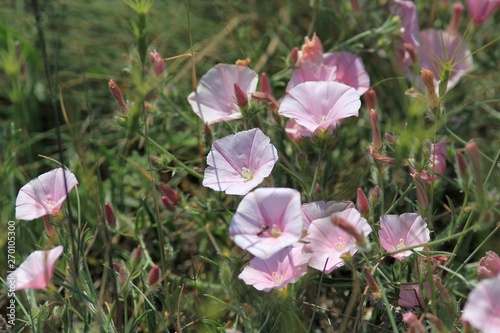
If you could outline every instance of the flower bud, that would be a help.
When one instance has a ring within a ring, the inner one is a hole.
[[[127,269],[123,266],[117,263],[113,263],[113,266],[115,270],[118,274],[118,282],[120,286],[124,286],[128,279],[128,274]]]
[[[467,168],[467,164],[463,155],[460,151],[457,150],[455,154],[456,159],[455,162],[455,170],[457,174],[460,178],[464,178],[465,174],[466,176]]]
[[[453,6],[453,12],[448,28],[449,33],[453,35],[457,34],[460,23],[464,9],[464,6],[460,3],[455,3]]]
[[[106,220],[109,226],[114,226],[116,225],[116,216],[113,210],[113,209],[109,203],[105,203],[104,205],[105,215]]]
[[[372,131],[372,147],[376,150],[380,150],[378,149],[382,148],[382,143],[380,131],[380,127],[379,122],[378,113],[375,109],[371,109],[369,112]]]
[[[364,235],[357,230],[357,228],[345,220],[339,217],[334,214],[334,215],[331,216],[331,220],[332,224],[337,226],[339,227],[345,232],[352,236],[355,240],[357,244],[362,246],[365,245],[366,241]]]
[[[481,158],[479,150],[476,142],[472,141],[467,143],[465,149],[470,162],[473,176],[477,191],[482,193],[483,189],[483,178]]]
[[[131,262],[134,267],[139,263],[140,263],[142,256],[142,247],[139,245],[133,250],[132,255]]]
[[[246,94],[238,84],[239,83],[234,83],[234,92],[236,100],[236,104],[241,108],[243,108],[247,106],[248,104],[248,99]]]
[[[361,15],[362,13],[361,7],[358,0],[351,0],[351,6],[353,13],[357,16]]]
[[[380,289],[373,275],[372,274],[370,267],[364,267],[363,269],[363,273],[367,281],[367,283],[372,293],[377,299],[381,299],[382,297],[380,291]]]
[[[358,209],[360,212],[362,216],[366,218],[369,212],[369,203],[367,198],[365,194],[361,188],[358,188],[357,191],[357,196],[356,201]]]
[[[261,75],[260,86],[260,91],[268,95],[270,95],[272,94],[270,84],[267,76],[266,73],[262,73]]]
[[[421,77],[423,82],[426,87],[426,91],[427,101],[429,105],[429,107],[433,109],[439,106],[439,98],[436,93],[436,87],[434,81],[434,76],[433,72],[424,68],[422,68],[421,73]]]
[[[159,186],[162,191],[174,205],[179,203],[181,200],[179,196],[176,191],[164,184],[160,184]]]
[[[150,271],[148,275],[148,281],[151,287],[152,286],[156,284],[160,281],[161,275],[161,270],[158,265],[155,265]]]
[[[419,206],[419,207],[422,211],[426,211],[429,206],[429,202],[428,197],[426,191],[425,184],[422,178],[421,177],[420,173],[413,169],[411,173],[411,175],[414,180],[415,186],[416,184],[417,194],[417,198]]]
[[[320,184],[318,182],[315,186],[314,190],[316,194],[320,194],[324,191],[323,190]]]
[[[500,274],[500,257],[496,253],[492,251],[488,251],[484,257],[480,259],[478,270],[478,276],[482,276],[488,278],[494,277]]]
[[[369,90],[365,92],[364,97],[366,106],[368,110],[375,109],[376,109],[377,99],[376,92],[372,89],[370,88]]]
[[[172,212],[176,210],[175,209],[174,205],[170,199],[166,196],[162,196],[161,199],[166,209],[167,209]]]
[[[370,192],[370,202],[372,206],[376,205],[377,204],[379,200],[381,195],[381,191],[379,186],[377,184]]]
[[[289,67],[293,67],[297,66],[298,56],[298,48],[296,47],[294,47],[290,53],[289,57],[288,58]]]
[[[129,108],[123,97],[122,93],[117,84],[112,80],[111,79],[108,83],[108,84],[110,91],[117,102],[118,102],[120,110],[123,115],[128,115],[129,111]]]
[[[150,63],[156,75],[156,76],[160,76],[164,73],[165,69],[165,65],[163,60],[160,54],[155,50],[152,52],[150,52]]]

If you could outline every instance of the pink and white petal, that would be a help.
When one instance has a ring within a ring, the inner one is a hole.
[[[500,331],[500,275],[482,281],[481,280],[468,296],[468,299],[464,307],[461,319],[467,321],[475,328],[482,331],[484,333],[495,333]]]
[[[293,70],[291,78],[285,90],[288,92],[293,88],[299,84],[304,82],[315,81],[334,81],[336,78],[336,68],[333,66],[326,66],[322,64],[317,64],[306,61],[298,68]]]
[[[237,119],[242,117],[239,107],[235,104],[234,89],[234,85],[236,82],[249,97],[249,94],[256,91],[258,79],[258,74],[254,71],[246,67],[226,64],[218,64],[208,71],[200,80],[197,89],[188,96],[188,100],[193,110],[203,121],[209,125],[217,122]]]
[[[16,291],[26,289],[45,289],[50,284],[56,260],[59,258],[63,251],[63,246],[58,246],[48,251],[36,251],[30,254],[22,264],[11,274],[15,279],[16,287]]]
[[[328,53],[324,54],[324,59],[325,65],[333,66],[336,67],[336,76],[335,81],[343,83],[351,87],[353,87],[360,96],[364,94],[370,88],[370,79],[368,74],[365,69],[362,59],[354,54],[347,52],[340,52],[338,53]]]
[[[334,213],[339,212],[345,210],[349,208],[355,208],[354,202],[346,201],[331,201],[327,202],[323,201],[315,201],[317,202],[306,203],[302,205],[302,212],[306,226],[308,228],[312,221],[318,219],[331,216]]]

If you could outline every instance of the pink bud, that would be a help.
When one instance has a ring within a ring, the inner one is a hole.
[[[463,177],[465,174],[467,170],[467,164],[463,155],[460,151],[456,151],[455,155],[456,155],[455,167],[457,174],[461,177]]]
[[[243,108],[247,106],[248,104],[248,99],[246,94],[238,84],[239,83],[234,83],[234,92],[236,99],[236,103],[239,107]]]
[[[298,48],[296,47],[294,47],[290,53],[289,58],[288,56],[289,62],[289,66],[291,67],[295,67],[297,63],[298,59]]]
[[[464,9],[464,6],[460,3],[455,3],[453,6],[453,13],[448,27],[449,33],[453,35],[457,34],[460,23]]]
[[[306,36],[304,39],[304,44],[302,45],[300,57],[297,65],[301,65],[302,61],[308,61],[317,64],[323,64],[323,47],[321,42],[315,32],[311,40]]]
[[[175,191],[166,185],[164,184],[160,184],[159,186],[162,191],[174,205],[179,203],[181,200],[179,196],[176,191]]]
[[[419,208],[423,211],[427,210],[427,209],[429,205],[428,197],[426,191],[425,184],[421,177],[420,173],[419,173],[415,170],[413,170],[411,174],[414,180],[415,186],[416,184],[417,194],[417,199],[419,204]]]
[[[350,235],[355,239],[357,244],[360,245],[364,245],[366,241],[364,236],[356,227],[345,220],[337,216],[333,215],[331,219],[332,224],[337,226],[341,228],[342,230]]]
[[[318,182],[315,186],[315,189],[314,190],[316,194],[321,194],[323,191],[321,186]]]
[[[374,90],[370,88],[365,94],[364,97],[366,106],[368,110],[375,109],[376,109],[377,100],[377,96],[375,91]]]
[[[115,226],[116,224],[116,216],[113,210],[113,209],[109,203],[105,203],[104,206],[105,213],[105,217],[107,222],[110,226]]]
[[[496,253],[492,251],[488,251],[484,257],[480,259],[478,270],[478,276],[482,276],[488,278],[494,277],[500,274],[500,257]]]
[[[113,263],[113,266],[116,271],[118,274],[118,281],[121,286],[122,286],[127,282],[128,278],[128,273],[125,267],[124,267],[117,263]]]
[[[393,134],[389,133],[385,133],[385,138],[388,143],[392,145],[396,144],[397,143],[397,139]]]
[[[370,201],[372,206],[373,206],[378,203],[379,200],[381,195],[381,191],[379,186],[377,184],[370,192]]]
[[[175,209],[174,205],[170,199],[166,196],[162,196],[161,199],[165,207],[170,211],[175,211]]]
[[[160,76],[164,73],[165,69],[165,65],[160,53],[155,50],[152,52],[150,52],[150,63],[155,72],[156,76]]]
[[[161,270],[158,265],[155,265],[151,270],[148,275],[148,281],[151,286],[154,285],[160,281],[161,275]]]
[[[471,164],[471,168],[473,173],[474,179],[475,184],[478,191],[482,192],[483,186],[483,178],[481,158],[479,150],[475,141],[471,141],[466,144],[465,149],[468,157]]]
[[[110,91],[119,105],[119,107],[123,115],[128,115],[129,111],[129,108],[123,97],[121,92],[117,84],[112,80],[111,79],[108,83],[108,84]]]
[[[271,89],[269,81],[267,76],[266,73],[262,73],[261,75],[260,86],[260,91],[266,94],[271,95]]]
[[[357,197],[356,201],[358,208],[358,209],[363,217],[369,213],[369,203],[367,198],[365,194],[361,188],[358,188],[357,191]]]
[[[133,266],[136,266],[140,261],[142,257],[142,247],[139,245],[133,250],[132,255],[131,261]]]
[[[370,117],[370,121],[372,130],[372,146],[375,150],[379,150],[383,146],[381,138],[379,122],[378,113],[375,109],[371,109],[369,113]]]
[[[367,281],[367,283],[371,291],[377,298],[381,298],[380,289],[373,275],[372,274],[371,269],[368,267],[364,267],[363,269],[363,273]]]

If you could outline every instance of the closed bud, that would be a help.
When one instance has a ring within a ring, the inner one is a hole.
[[[117,102],[119,106],[120,110],[123,115],[128,115],[129,111],[129,108],[122,95],[121,91],[116,83],[112,80],[111,79],[108,83],[108,84],[110,91]]]
[[[363,269],[363,273],[367,281],[367,283],[371,291],[375,298],[380,299],[382,298],[381,292],[379,287],[369,267],[364,267]]]
[[[162,191],[174,205],[179,203],[181,200],[179,196],[176,191],[164,184],[160,184],[159,186]]]
[[[298,59],[298,48],[296,47],[294,47],[290,53],[289,57],[288,58],[289,67],[296,67]]]
[[[133,266],[135,267],[138,263],[140,263],[142,256],[142,247],[139,245],[133,250],[132,255],[131,261]]]
[[[366,242],[364,235],[357,230],[357,228],[345,220],[335,215],[332,215],[331,220],[332,224],[337,226],[339,227],[345,232],[352,236],[355,240],[358,245],[364,246]]]
[[[156,75],[156,76],[160,76],[164,73],[165,69],[165,65],[160,53],[155,50],[152,52],[150,52],[150,63]]]
[[[239,83],[234,83],[234,92],[236,100],[236,104],[241,108],[243,108],[247,106],[248,104],[248,98],[246,94],[238,84]]]
[[[358,188],[357,191],[357,196],[356,201],[358,209],[363,217],[369,216],[368,215],[369,211],[369,203],[367,198],[365,194],[361,188]]]
[[[116,216],[113,210],[113,209],[109,203],[105,203],[104,205],[105,215],[106,220],[109,226],[114,226],[116,225]]]
[[[260,86],[260,91],[264,93],[265,94],[270,95],[272,94],[270,84],[266,73],[262,73],[261,75]]]
[[[321,186],[318,182],[315,186],[315,189],[314,190],[316,194],[321,194],[323,191]]]
[[[427,102],[432,109],[438,107],[439,103],[439,98],[436,93],[436,87],[434,81],[434,76],[433,72],[424,68],[422,68],[421,73],[421,77],[426,89]]]
[[[426,189],[425,184],[420,174],[415,170],[413,170],[411,174],[411,175],[414,180],[415,185],[417,190],[417,199],[419,206],[419,207],[422,211],[426,211],[427,210],[429,206],[429,202]]]
[[[377,110],[373,109],[372,108],[369,112],[370,116],[370,120],[372,131],[372,146],[375,150],[379,150],[382,146],[382,141],[380,132],[380,128],[378,114]]]
[[[166,196],[162,196],[161,198],[163,205],[164,203],[165,208],[172,212],[176,210],[175,209],[174,205],[170,199]]]
[[[113,266],[115,270],[118,274],[118,282],[120,286],[124,286],[128,279],[128,273],[127,269],[123,266],[117,263],[113,263]]]
[[[353,13],[357,16],[361,15],[362,13],[361,7],[358,0],[351,0],[351,6]]]
[[[387,142],[391,145],[393,145],[397,144],[397,139],[393,134],[389,133],[385,133],[385,138]]]
[[[464,6],[460,3],[455,3],[453,6],[453,12],[448,28],[449,33],[453,35],[457,34],[460,23],[464,9]]]
[[[148,275],[148,281],[150,286],[156,285],[160,280],[161,276],[161,270],[158,265],[155,265],[151,270]]]
[[[376,109],[377,99],[376,92],[372,89],[370,88],[369,90],[365,92],[364,97],[366,106],[368,110],[375,109]]]
[[[483,176],[481,158],[479,150],[476,142],[471,141],[466,144],[465,150],[469,159],[471,166],[473,176],[477,191],[482,193],[483,189]]]
[[[370,192],[370,202],[372,206],[373,206],[378,203],[379,200],[381,195],[381,191],[379,186],[377,184]]]

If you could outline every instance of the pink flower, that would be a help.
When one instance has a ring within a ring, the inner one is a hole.
[[[200,80],[197,89],[188,96],[188,101],[194,111],[206,124],[210,125],[217,122],[234,120],[242,117],[239,106],[236,104],[234,87],[236,83],[242,90],[248,94],[247,97],[250,98],[250,93],[255,92],[258,80],[258,74],[247,67],[227,64],[218,64],[208,71]]]
[[[241,248],[249,252],[260,259],[267,259],[281,250],[296,243],[300,238],[302,234],[303,222],[302,217],[300,193],[294,189],[284,188],[259,188],[245,196],[239,205],[229,227],[229,232],[234,242]]]
[[[467,0],[467,5],[470,17],[476,25],[481,25],[500,5],[500,0]]]
[[[353,203],[349,201],[331,201],[327,202],[323,201],[316,201],[314,202],[302,204],[302,213],[304,220],[304,227],[307,229],[313,221],[319,219],[329,217],[333,214],[339,212],[343,211],[349,208],[353,208],[355,207]]]
[[[357,116],[361,105],[359,96],[353,88],[338,82],[308,82],[302,83],[290,90],[289,94],[285,96],[280,106],[278,113],[284,116],[294,119],[300,125],[312,132],[318,130],[325,131],[332,127],[336,127],[340,120],[352,116]]]
[[[49,214],[53,215],[59,212],[63,203],[66,198],[68,193],[79,183],[74,174],[69,171],[58,168],[50,171],[41,175],[37,178],[32,180],[21,188],[16,199],[16,219],[29,221]]]
[[[347,52],[341,52],[337,53],[324,53],[324,65],[336,68],[336,74],[335,81],[342,83],[354,88],[361,97],[370,87],[370,80],[368,74],[365,69],[362,59],[354,54]]]
[[[63,246],[58,246],[48,251],[35,251],[29,255],[23,263],[13,272],[7,276],[6,280],[7,284],[14,283],[16,291],[27,289],[45,289],[50,284],[56,260],[59,258],[63,251]]]
[[[392,9],[396,15],[400,17],[402,25],[402,34],[401,36],[402,44],[399,48],[403,54],[402,63],[406,65],[411,65],[414,61],[414,55],[408,50],[413,50],[414,54],[420,43],[420,38],[419,36],[420,28],[415,4],[411,1],[395,0],[392,3]]]
[[[224,191],[228,194],[244,195],[262,182],[271,172],[278,158],[277,151],[275,147],[270,143],[270,140],[260,129],[256,128],[250,130],[237,133],[215,141],[210,152],[207,157],[207,162],[208,166],[204,176],[203,185],[218,191]]]
[[[462,314],[461,319],[470,323],[475,328],[484,333],[495,333],[500,331],[500,275],[479,282],[469,295]]]
[[[451,89],[458,84],[461,77],[466,73],[472,70],[473,63],[471,53],[459,34],[450,34],[445,31],[433,29],[427,29],[420,32],[421,42],[417,52],[421,62],[419,66],[433,71],[435,82],[435,86],[439,88],[439,83],[442,78],[447,76],[447,90]],[[445,72],[449,72],[449,75],[444,75]]]
[[[381,228],[379,232],[380,241],[382,246],[386,251],[391,252],[407,247],[420,244],[424,244],[430,241],[430,232],[425,221],[416,213],[406,213],[399,216],[397,215],[385,215],[380,217]],[[413,253],[410,249],[406,251],[390,255],[399,260],[401,260],[409,256]],[[423,249],[423,247],[418,247],[413,249],[418,251]]]
[[[430,152],[430,161],[433,168],[435,174],[444,174],[446,169],[446,137],[444,137],[437,143],[431,145]]]
[[[154,51],[149,53],[150,57],[150,63],[155,72],[156,76],[160,76],[164,73],[165,69],[165,65],[160,53],[155,50]]]
[[[345,221],[366,237],[372,230],[368,223],[355,208],[348,208],[342,211],[333,213],[331,216],[314,220],[311,223],[309,227],[309,233],[304,239],[306,252],[311,254],[310,266],[327,274],[331,273],[335,269],[344,265],[343,256],[347,254],[353,255],[358,251],[358,246],[353,236],[337,225],[332,223],[332,219],[340,219]]]
[[[315,81],[339,81],[336,78],[337,68],[333,66],[328,66],[307,61],[303,61],[300,67],[293,70],[292,76],[285,90],[288,92],[293,88],[299,84],[304,82]]]
[[[249,265],[245,267],[238,277],[243,280],[248,285],[253,285],[255,289],[268,292],[274,289],[282,289],[288,284],[297,282],[301,277],[307,273],[307,269],[310,256],[303,252],[303,243],[297,243],[292,246],[287,247],[281,250],[267,259],[260,259],[256,257],[251,260]]]
[[[424,299],[420,284],[418,283],[409,284],[401,285],[401,287],[398,301],[398,305],[404,307],[412,307],[416,306],[425,307],[426,303]],[[424,281],[423,284],[426,294],[426,299],[431,299],[431,290],[429,281]]]
[[[480,261],[478,269],[478,276],[482,276],[486,278],[491,278],[500,275],[500,257],[496,253],[492,251],[488,251],[484,257]]]

